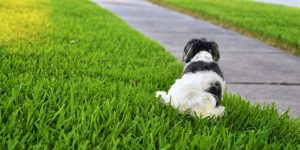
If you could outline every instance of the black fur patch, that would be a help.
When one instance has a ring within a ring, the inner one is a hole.
[[[211,83],[210,89],[209,87],[206,91],[206,92],[211,93],[216,99],[216,106],[217,108],[220,104],[222,93],[222,88],[220,83],[218,82],[215,82]]]
[[[213,62],[208,62],[200,61],[196,61],[198,62],[193,62],[186,67],[183,73],[183,74],[190,73],[195,73],[201,71],[211,71],[216,72],[223,80],[223,75],[217,63]]]

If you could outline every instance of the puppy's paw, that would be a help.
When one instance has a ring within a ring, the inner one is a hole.
[[[166,97],[167,93],[166,95],[166,92],[162,91],[156,91],[156,97],[161,97],[162,98]]]
[[[169,96],[166,92],[162,91],[157,91],[156,93],[156,97],[161,97],[162,101],[166,104],[167,103],[169,103],[171,98],[170,99],[170,94]]]

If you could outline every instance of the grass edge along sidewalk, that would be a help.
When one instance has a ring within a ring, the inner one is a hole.
[[[209,21],[213,23],[239,32],[256,38],[274,46],[281,48],[290,52],[296,55],[300,56],[300,39],[298,38],[300,33],[300,28],[299,30],[300,22],[297,20],[300,20],[300,9],[295,7],[284,6],[266,3],[257,2],[248,0],[233,0],[227,1],[219,0],[211,1],[201,0],[197,1],[193,0],[188,1],[180,0],[149,0],[152,2],[190,15],[194,17],[202,18]]]
[[[220,149],[238,149],[242,148],[255,149],[292,149],[298,146],[300,142],[299,119],[290,119],[287,113],[280,115],[274,106],[261,107],[260,105],[253,105],[237,96],[225,94],[223,103],[226,108],[225,117],[217,118],[194,119],[162,104],[158,99],[154,98],[154,94],[157,89],[167,89],[181,73],[182,65],[159,45],[132,29],[114,15],[87,0],[23,0],[1,0],[0,19],[5,20],[6,28],[0,28],[1,33],[0,42],[0,147],[4,149],[87,149],[95,148],[112,149],[122,148],[127,149],[184,149],[188,148],[197,149],[211,148]]]

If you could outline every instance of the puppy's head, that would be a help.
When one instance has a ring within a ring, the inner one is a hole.
[[[199,38],[201,39],[191,39],[186,45],[184,49],[183,60],[186,63],[190,62],[193,57],[198,53],[202,51],[206,51],[210,53],[211,54],[214,61],[218,61],[220,57],[220,56],[217,43],[213,41],[208,41],[204,38]]]

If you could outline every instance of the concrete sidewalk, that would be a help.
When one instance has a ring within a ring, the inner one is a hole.
[[[295,116],[300,116],[300,58],[251,38],[247,37],[236,32],[230,31],[202,20],[196,19],[162,7],[155,5],[143,0],[95,0],[99,5],[110,10],[119,16],[130,25],[151,38],[156,40],[166,47],[173,55],[179,59],[182,57],[183,49],[187,41],[192,38],[199,37],[206,37],[207,39],[216,41],[219,45],[221,55],[219,64],[224,74],[228,89],[231,93],[238,93],[242,96],[248,98],[251,102],[268,103],[275,102],[280,110],[283,111],[291,107],[290,115]]]
[[[280,5],[284,5],[294,7],[300,7],[300,1],[298,0],[255,0],[260,2],[271,3]]]

